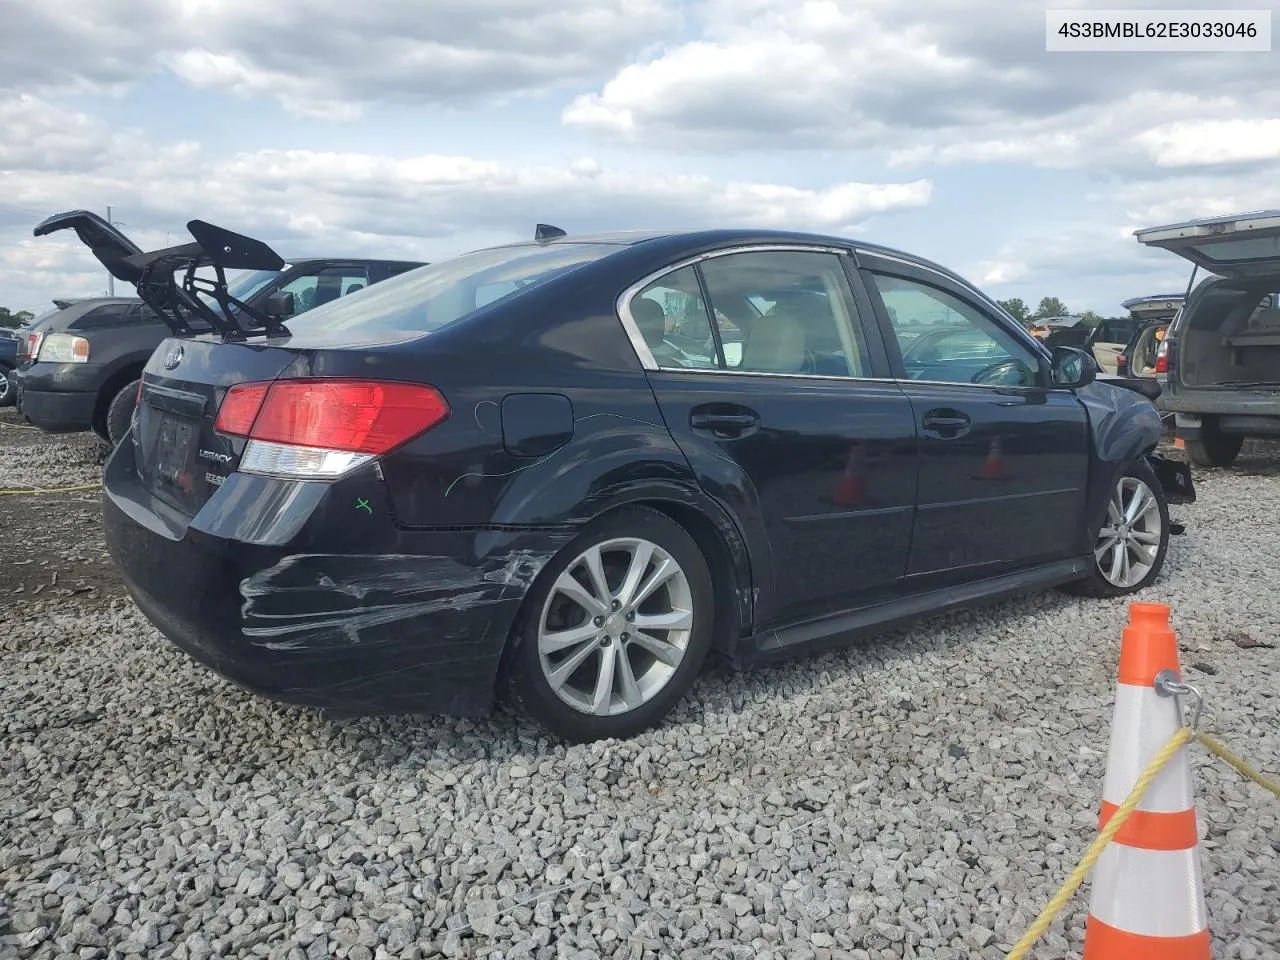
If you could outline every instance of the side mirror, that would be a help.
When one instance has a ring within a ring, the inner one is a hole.
[[[1051,367],[1051,376],[1054,387],[1077,388],[1082,387],[1094,381],[1098,371],[1098,366],[1094,357],[1086,351],[1076,347],[1056,347],[1052,352]]]
[[[268,296],[265,302],[264,311],[267,317],[278,318],[292,316],[295,311],[294,295],[290,292],[275,292]]]

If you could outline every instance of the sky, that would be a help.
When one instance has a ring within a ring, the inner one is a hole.
[[[1134,229],[1190,218],[1280,206],[1280,53],[1047,53],[1044,0],[364,0],[0,0],[0,306],[43,313],[54,296],[103,295],[107,276],[70,232],[34,239],[31,228],[47,215],[81,207],[107,213],[144,249],[187,241],[185,224],[196,217],[266,241],[287,258],[318,254],[440,259],[488,244],[531,238],[537,221],[577,231],[738,226],[803,229],[886,244],[940,261],[1000,299],[1057,296],[1072,310],[1118,315],[1124,298],[1185,289],[1190,266],[1172,254],[1139,246]],[[1195,8],[1195,2],[1124,0],[1125,8]],[[1054,8],[1102,8],[1058,0]]]

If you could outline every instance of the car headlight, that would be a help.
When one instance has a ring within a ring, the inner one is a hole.
[[[89,342],[86,338],[65,334],[50,334],[44,337],[38,348],[37,362],[62,363],[86,363],[89,358]]]

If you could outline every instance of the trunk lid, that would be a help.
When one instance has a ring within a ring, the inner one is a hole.
[[[140,483],[158,499],[188,518],[195,515],[238,464],[246,441],[221,435],[213,429],[218,410],[226,391],[236,383],[275,380],[298,359],[301,350],[259,343],[226,343],[209,336],[190,339],[168,338],[157,347],[144,371],[133,433],[136,469]]]
[[[1266,210],[1189,221],[1137,230],[1134,235],[1139,242],[1147,246],[1166,249],[1219,276],[1245,279],[1280,275],[1280,210]]]
[[[73,229],[81,240],[115,278],[128,282],[135,282],[141,274],[137,267],[126,262],[127,258],[141,254],[142,250],[138,246],[98,215],[86,210],[75,210],[48,217],[34,228],[34,236],[45,236],[64,229]]]

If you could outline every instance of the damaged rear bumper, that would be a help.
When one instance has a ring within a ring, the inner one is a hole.
[[[317,519],[286,543],[267,544],[215,537],[197,528],[203,511],[176,536],[170,518],[149,513],[149,496],[138,486],[127,441],[109,461],[105,479],[104,524],[108,547],[138,607],[168,639],[194,659],[238,685],[281,702],[361,713],[418,713],[478,716],[488,711],[507,638],[527,588],[563,538],[548,532],[400,531],[388,522],[385,552],[320,550],[326,539]],[[336,529],[330,541],[340,546],[344,539]],[[313,514],[323,519],[322,499]]]

